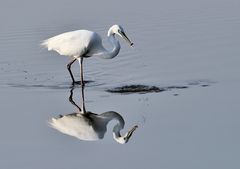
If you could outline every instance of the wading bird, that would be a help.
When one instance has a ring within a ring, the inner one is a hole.
[[[84,101],[81,109],[73,100],[72,97],[73,93],[73,89],[71,89],[71,93],[69,97],[69,101],[75,106],[77,107],[77,112],[75,112],[65,115],[61,115],[57,118],[52,118],[49,120],[49,124],[54,128],[59,131],[63,133],[77,138],[81,140],[90,141],[95,141],[104,138],[104,136],[107,130],[107,125],[110,121],[115,120],[116,120],[116,124],[113,128],[113,137],[118,143],[123,144],[127,143],[135,130],[138,126],[136,125],[129,130],[126,134],[122,136],[120,132],[124,127],[125,123],[123,118],[119,113],[112,111],[105,112],[101,114],[96,114],[85,110]]]
[[[85,30],[80,30],[69,32],[63,33],[43,41],[41,45],[45,47],[49,50],[52,50],[57,52],[61,55],[63,55],[71,57],[72,59],[67,65],[68,70],[72,79],[72,83],[75,84],[75,80],[71,70],[71,66],[77,59],[79,62],[79,64],[81,68],[80,70],[81,80],[81,85],[84,85],[83,76],[83,58],[91,57],[94,56],[98,56],[106,59],[110,59],[113,58],[118,55],[118,54],[120,50],[120,46],[119,42],[116,38],[115,35],[117,35],[124,39],[128,42],[131,47],[133,47],[133,44],[129,39],[125,33],[123,28],[119,25],[113,25],[108,31],[107,35],[110,43],[112,44],[113,48],[110,50],[105,49],[102,44],[102,38],[96,33],[91,31]]]

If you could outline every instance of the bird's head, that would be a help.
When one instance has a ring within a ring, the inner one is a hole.
[[[132,48],[134,44],[132,43],[125,33],[124,28],[123,30],[122,26],[118,25],[113,25],[109,30],[108,35],[112,34],[116,34],[120,36],[122,38],[128,43],[129,43],[129,44]]]
[[[121,136],[119,136],[121,135],[117,136],[115,134],[114,132],[114,138],[118,143],[123,144],[127,143],[131,137],[133,133],[138,127],[136,124],[132,129],[128,131],[125,135]]]

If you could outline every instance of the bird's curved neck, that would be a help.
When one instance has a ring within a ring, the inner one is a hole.
[[[124,127],[125,123],[123,118],[119,113],[112,111],[107,111],[109,112],[102,113],[101,116],[102,117],[108,121],[108,122],[112,120],[116,120],[117,122],[118,123],[114,126],[113,131],[114,136],[119,137],[121,137],[120,133],[120,129],[121,131]]]
[[[106,59],[110,59],[113,58],[118,55],[118,54],[120,50],[120,45],[118,40],[116,39],[115,34],[110,31],[108,31],[108,39],[112,46],[112,49],[108,50],[106,48],[104,52],[103,52],[101,57]]]
[[[110,118],[117,120],[117,124],[113,127],[113,137],[117,142],[122,143],[122,139],[123,139],[120,132],[124,127],[125,123],[123,118],[120,114],[116,113]]]
[[[127,143],[132,134],[135,130],[138,127],[136,126],[135,126],[125,134],[122,136],[120,132],[124,127],[125,123],[123,117],[118,113],[113,111],[109,111],[109,112],[102,113],[101,116],[101,117],[107,121],[107,123],[112,120],[117,120],[117,124],[113,127],[113,137],[117,143],[123,144]]]
[[[123,128],[125,124],[123,117],[118,113],[114,111],[107,111],[109,112],[105,112],[101,114],[101,117],[107,120],[108,121],[113,120],[117,120],[118,123],[117,124]]]

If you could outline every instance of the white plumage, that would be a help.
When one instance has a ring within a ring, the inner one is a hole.
[[[119,53],[120,49],[120,45],[118,41],[114,35],[118,35],[126,40],[130,45],[131,46],[133,46],[133,44],[126,35],[123,29],[120,25],[113,25],[108,31],[108,36],[109,40],[113,47],[111,50],[108,50],[103,47],[101,37],[96,33],[91,31],[85,30],[80,30],[69,32],[64,33],[53,37],[43,41],[41,45],[45,47],[49,50],[52,50],[57,52],[61,55],[72,57],[72,61],[68,64],[68,69],[72,79],[74,85],[75,81],[73,75],[71,71],[71,66],[77,58],[81,67],[81,83],[83,86],[83,70],[82,66],[83,58],[94,56],[97,56],[108,59],[114,58]]]
[[[42,44],[44,46],[50,51],[52,50],[57,52],[61,55],[63,55],[73,57],[77,57],[81,56],[90,48],[95,51],[91,53],[95,53],[98,50],[102,48],[102,42],[101,38],[97,33],[86,30],[78,30],[76,31],[68,32],[55,36],[44,41]]]

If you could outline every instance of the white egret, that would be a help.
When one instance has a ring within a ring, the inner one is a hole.
[[[72,97],[73,93],[73,89],[71,89],[71,93],[69,99],[70,102],[75,106],[76,106],[78,111],[65,115],[61,115],[57,118],[52,118],[49,120],[49,124],[54,128],[59,131],[63,133],[77,138],[81,140],[92,141],[98,140],[104,138],[104,136],[107,130],[107,124],[111,121],[116,119],[117,123],[113,128],[113,137],[118,143],[123,144],[127,143],[135,130],[138,126],[136,125],[129,130],[126,134],[122,136],[120,132],[124,127],[125,123],[123,118],[119,113],[112,111],[105,112],[101,114],[96,114],[85,110],[85,107],[83,103],[82,109],[73,101]]]
[[[133,44],[129,39],[125,33],[123,28],[119,25],[113,25],[108,31],[107,35],[110,43],[112,44],[113,48],[110,50],[105,49],[102,44],[102,38],[96,33],[91,31],[85,30],[80,30],[69,32],[63,33],[43,41],[41,45],[45,47],[49,50],[52,50],[57,52],[61,55],[63,55],[71,57],[72,59],[67,65],[68,70],[72,79],[73,85],[75,82],[74,77],[71,70],[71,66],[77,59],[79,62],[79,64],[81,68],[80,70],[81,80],[81,85],[84,85],[83,76],[83,58],[91,57],[94,56],[98,56],[106,59],[110,59],[113,58],[118,55],[118,54],[120,50],[120,46],[119,42],[114,35],[118,35],[127,41],[132,48]]]

